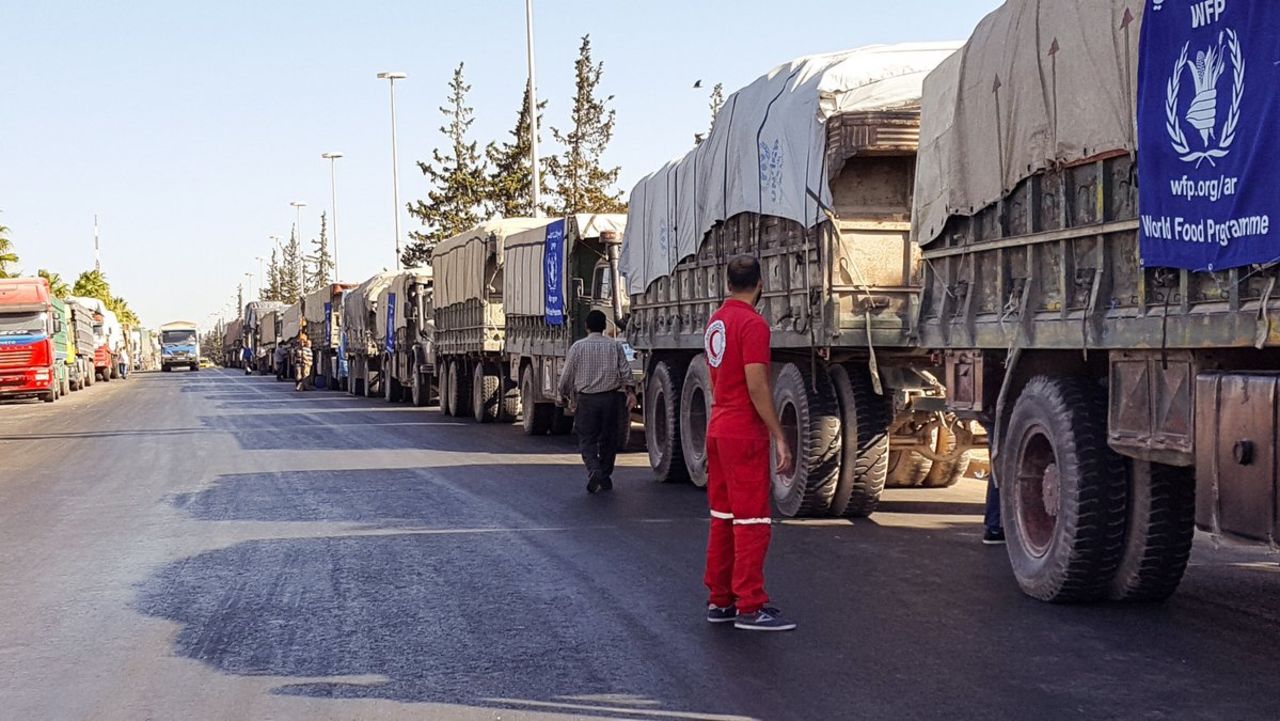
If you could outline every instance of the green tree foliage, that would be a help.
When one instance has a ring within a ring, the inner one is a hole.
[[[104,273],[99,270],[90,270],[80,274],[73,286],[72,294],[80,297],[97,298],[105,303],[109,301],[111,297],[110,287]]]
[[[80,274],[72,288],[71,294],[80,297],[96,298],[104,303],[107,309],[114,313],[122,324],[129,325],[140,325],[140,321],[137,315],[133,312],[124,298],[120,296],[112,296],[110,285],[104,273],[99,270],[90,270]]]
[[[320,228],[319,237],[312,242],[315,249],[315,271],[308,290],[314,290],[333,282],[334,268],[333,258],[330,252],[327,234],[327,221],[326,214],[322,212],[320,218]]]
[[[14,249],[12,242],[8,236],[9,232],[9,228],[0,224],[0,278],[7,278],[16,277],[18,272],[15,266],[19,262],[19,258]]]
[[[626,212],[626,206],[620,190],[616,189],[619,173],[619,167],[605,168],[602,157],[612,137],[616,112],[607,106],[614,96],[600,98],[596,96],[604,64],[593,62],[589,35],[583,37],[575,64],[576,90],[570,115],[571,127],[565,132],[552,127],[553,138],[565,148],[560,155],[551,157],[548,164],[557,202],[547,205],[549,214],[560,215],[584,212]]]
[[[66,299],[71,293],[71,289],[59,274],[53,272],[46,269],[40,269],[37,274],[48,281],[52,295],[60,299]]]
[[[530,91],[526,85],[515,128],[509,132],[514,140],[500,145],[492,144],[486,149],[486,155],[492,169],[488,177],[487,201],[492,211],[504,217],[531,217],[534,213],[532,198],[532,177],[530,159],[532,132],[530,112]],[[546,106],[546,100],[538,104],[539,124],[541,128],[541,112]],[[545,157],[539,162],[545,172],[547,166]]]
[[[281,286],[281,274],[277,250],[273,247],[267,273],[266,287],[261,290],[261,300],[266,301],[280,301],[282,297]]]
[[[298,237],[297,228],[293,227],[291,231],[290,238],[283,251],[279,272],[280,282],[280,301],[291,304],[300,299],[305,281],[302,267],[303,257],[301,242]]]
[[[468,132],[474,121],[474,111],[467,103],[467,94],[472,87],[464,81],[464,64],[459,63],[450,82],[447,105],[440,108],[447,122],[440,130],[447,138],[450,148],[448,155],[433,149],[433,163],[418,162],[418,166],[428,181],[426,199],[413,202],[408,207],[409,213],[421,221],[423,229],[410,232],[410,242],[402,253],[401,262],[409,268],[429,263],[433,248],[437,243],[476,225],[482,218],[488,184],[485,163],[475,141],[468,142]]]

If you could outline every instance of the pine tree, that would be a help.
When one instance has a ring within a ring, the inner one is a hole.
[[[467,103],[467,94],[472,87],[464,82],[464,64],[459,63],[449,84],[450,92],[446,106],[440,108],[447,122],[440,130],[449,141],[450,151],[448,155],[433,149],[433,163],[418,162],[418,166],[428,181],[426,199],[413,202],[408,207],[409,213],[421,221],[424,229],[410,232],[410,243],[403,251],[401,261],[407,268],[429,263],[433,248],[439,242],[476,225],[483,218],[487,181],[485,163],[475,141],[467,142],[467,134],[474,120],[474,111]]]
[[[532,198],[532,177],[530,159],[532,132],[529,109],[530,103],[530,90],[526,85],[516,125],[510,134],[515,141],[497,145],[491,144],[485,151],[492,170],[488,177],[488,202],[492,211],[504,217],[531,217],[534,213]],[[546,100],[538,103],[540,128],[542,111],[546,106]],[[541,158],[540,165],[546,170],[546,158]]]
[[[311,291],[333,282],[334,264],[329,248],[327,234],[327,221],[326,214],[322,212],[320,218],[320,226],[319,237],[312,242],[315,249],[315,263],[316,269],[310,287]]]
[[[278,302],[282,297],[281,286],[281,276],[278,258],[277,254],[277,250],[273,247],[267,273],[267,283],[261,294],[262,301],[274,301]]]
[[[302,247],[295,226],[291,230],[290,238],[284,249],[280,269],[280,301],[291,304],[300,299],[305,280],[302,267],[303,257]]]
[[[621,191],[615,189],[619,174],[619,167],[608,168],[602,167],[602,157],[612,137],[616,112],[606,106],[614,97],[597,98],[596,93],[603,72],[603,62],[594,63],[591,54],[590,35],[583,37],[575,67],[576,77],[576,90],[571,116],[572,127],[566,132],[552,128],[553,138],[565,148],[561,155],[551,157],[548,164],[558,203],[548,205],[548,213],[558,215],[586,212],[626,212],[626,207]]]

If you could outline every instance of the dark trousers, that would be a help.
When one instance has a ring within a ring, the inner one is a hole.
[[[578,394],[574,425],[578,438],[580,451],[589,475],[598,479],[611,478],[616,460],[618,441],[619,419],[624,410],[624,395],[618,391],[592,394]]]

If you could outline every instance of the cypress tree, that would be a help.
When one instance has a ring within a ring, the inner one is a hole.
[[[548,164],[557,202],[548,205],[548,212],[557,215],[584,212],[626,212],[626,204],[616,186],[619,174],[619,167],[605,168],[602,157],[612,137],[616,112],[607,106],[614,96],[600,98],[595,95],[603,72],[603,62],[597,63],[592,60],[590,39],[588,35],[583,37],[575,64],[576,90],[570,117],[572,127],[565,132],[553,127],[553,138],[564,147],[563,153],[550,158]]]
[[[410,241],[402,254],[401,261],[407,268],[429,264],[434,246],[441,241],[475,226],[482,218],[488,183],[484,159],[475,141],[468,142],[468,132],[474,121],[474,109],[467,104],[467,95],[471,88],[464,80],[464,63],[459,63],[450,82],[447,104],[440,109],[447,123],[439,129],[449,142],[448,155],[433,149],[433,163],[417,162],[418,166],[428,181],[426,199],[413,202],[408,207],[409,213],[421,221],[423,229],[410,232]]]
[[[333,282],[334,263],[329,248],[327,236],[327,221],[326,214],[322,212],[320,218],[320,226],[319,237],[312,242],[315,248],[315,259],[316,270],[310,286],[311,291]]]
[[[509,132],[514,141],[496,145],[492,144],[485,150],[492,170],[488,177],[488,202],[493,212],[505,217],[528,217],[534,214],[532,199],[532,177],[530,159],[532,132],[530,112],[530,90],[526,84],[515,128]],[[539,105],[539,125],[541,128],[541,112],[546,106],[546,101],[541,101]],[[539,164],[545,169],[547,164],[544,157]]]

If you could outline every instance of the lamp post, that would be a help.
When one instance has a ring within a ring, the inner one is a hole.
[[[264,289],[265,288],[263,278],[263,265],[265,258],[262,256],[255,256],[255,258],[258,262],[259,268],[257,281],[259,290],[259,300],[261,300],[261,296]]]
[[[533,17],[532,0],[525,0],[528,73],[528,85],[530,105],[529,110],[531,131],[530,140],[531,182],[531,199],[533,207],[533,217],[538,218],[542,217],[540,202],[540,174],[538,148],[539,127],[537,110],[538,106],[535,81],[535,70],[533,36]]]
[[[334,280],[340,279],[338,249],[338,225],[336,195],[336,160],[343,157],[342,152],[326,152],[320,156],[330,161],[331,171],[331,218],[333,238],[333,262]]]
[[[296,209],[296,213],[295,236],[299,245],[298,266],[295,270],[297,274],[299,294],[305,293],[305,269],[303,257],[305,254],[302,250],[301,215],[301,209],[307,206],[307,203],[303,201],[293,201],[289,204]]]
[[[393,168],[393,197],[395,240],[395,269],[400,270],[401,247],[400,242],[400,206],[398,182],[398,162],[396,136],[396,120],[394,96],[394,84],[396,80],[407,78],[407,74],[403,72],[384,71],[377,74],[378,79],[385,79],[389,81],[390,97],[392,158]]]

